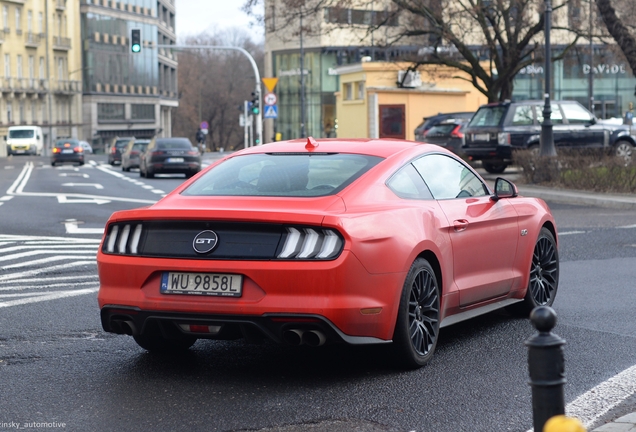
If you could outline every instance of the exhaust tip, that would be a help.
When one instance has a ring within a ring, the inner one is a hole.
[[[121,329],[123,333],[124,334],[132,336],[136,334],[136,328],[133,322],[131,321],[122,321],[121,324]]]
[[[304,331],[297,329],[291,329],[293,330],[288,330],[283,333],[283,340],[287,343],[294,346],[299,346],[302,342],[303,335]]]
[[[326,340],[326,336],[320,331],[316,330],[311,330],[306,332],[302,336],[302,342],[310,346],[315,347],[321,346],[325,344]]]

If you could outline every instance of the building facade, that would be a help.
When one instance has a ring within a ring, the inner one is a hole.
[[[265,121],[264,142],[271,141],[275,133],[280,132],[283,140],[300,137],[303,116],[305,134],[317,137],[334,137],[343,125],[336,108],[336,94],[345,90],[337,71],[340,67],[365,60],[391,62],[417,58],[420,52],[426,52],[430,45],[424,40],[401,40],[402,46],[387,45],[403,24],[400,16],[386,20],[391,1],[354,1],[347,3],[348,8],[322,8],[321,12],[303,15],[300,10],[291,15],[281,5],[280,0],[266,0],[264,13],[265,21],[265,76],[279,78],[275,91],[278,98],[278,118]],[[591,52],[588,39],[581,38],[575,48],[569,51],[563,59],[553,63],[551,98],[576,100],[593,109],[598,118],[621,117],[632,103],[636,103],[634,92],[636,81],[621,53],[615,45],[600,44],[595,38]],[[604,25],[601,19],[595,15],[589,20],[588,2],[574,1],[553,15],[553,26],[561,28],[575,28],[582,34],[588,33],[598,35]],[[544,87],[543,65],[539,62],[520,71],[515,78],[513,97],[518,100],[529,99],[543,99]],[[553,52],[555,56],[571,42],[572,34],[564,30],[552,30]],[[480,32],[467,32],[466,41],[477,51],[484,51],[480,43]],[[543,44],[543,33],[536,37],[536,44]],[[458,7],[459,3],[448,1],[449,7]],[[464,25],[473,25],[474,21],[466,21]]]
[[[73,0],[0,0],[0,57],[2,76],[0,83],[0,136],[4,141],[9,125],[37,125],[43,128],[45,153],[50,149],[52,140],[58,137],[80,137],[82,119],[80,14],[78,2]],[[4,143],[0,143],[0,149],[6,150]]]
[[[156,46],[176,44],[174,0],[81,0],[81,31],[83,43],[83,134],[98,152],[105,151],[112,138],[118,136],[133,136],[139,138],[150,138],[156,136],[172,136],[171,113],[178,105],[177,90],[177,57],[170,51]],[[141,29],[142,48],[139,53],[132,53],[130,46],[131,29]]]

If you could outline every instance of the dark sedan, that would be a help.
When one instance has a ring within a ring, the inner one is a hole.
[[[143,154],[140,158],[140,177],[152,178],[156,174],[167,174],[182,173],[188,178],[199,172],[201,168],[201,156],[199,152],[192,144],[188,138],[180,137],[173,137],[169,138],[153,138]]]
[[[461,119],[449,119],[429,129],[424,135],[424,141],[428,143],[435,144],[446,148],[454,153],[459,155],[463,154],[462,148],[464,139],[463,131],[469,120]]]
[[[52,150],[51,161],[51,165],[54,166],[59,163],[71,162],[83,166],[85,161],[84,150],[80,143],[77,139],[61,139],[63,140],[58,140]]]

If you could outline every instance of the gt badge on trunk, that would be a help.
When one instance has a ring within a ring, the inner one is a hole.
[[[218,237],[216,233],[210,230],[205,230],[196,235],[193,241],[193,248],[196,252],[200,254],[204,254],[209,252],[213,250],[217,245],[218,241]]]

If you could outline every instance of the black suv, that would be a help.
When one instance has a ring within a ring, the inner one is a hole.
[[[512,150],[523,149],[538,150],[540,144],[541,124],[543,120],[543,109],[544,101],[499,102],[481,106],[464,130],[465,142],[463,149],[469,160],[481,160],[485,170],[490,173],[502,173],[512,161]],[[636,142],[635,137],[631,135],[628,126],[605,124],[597,120],[595,116],[576,101],[552,101],[551,106],[551,118],[553,125],[554,144],[558,148],[586,149],[595,148],[611,150],[618,156],[630,157]]]

